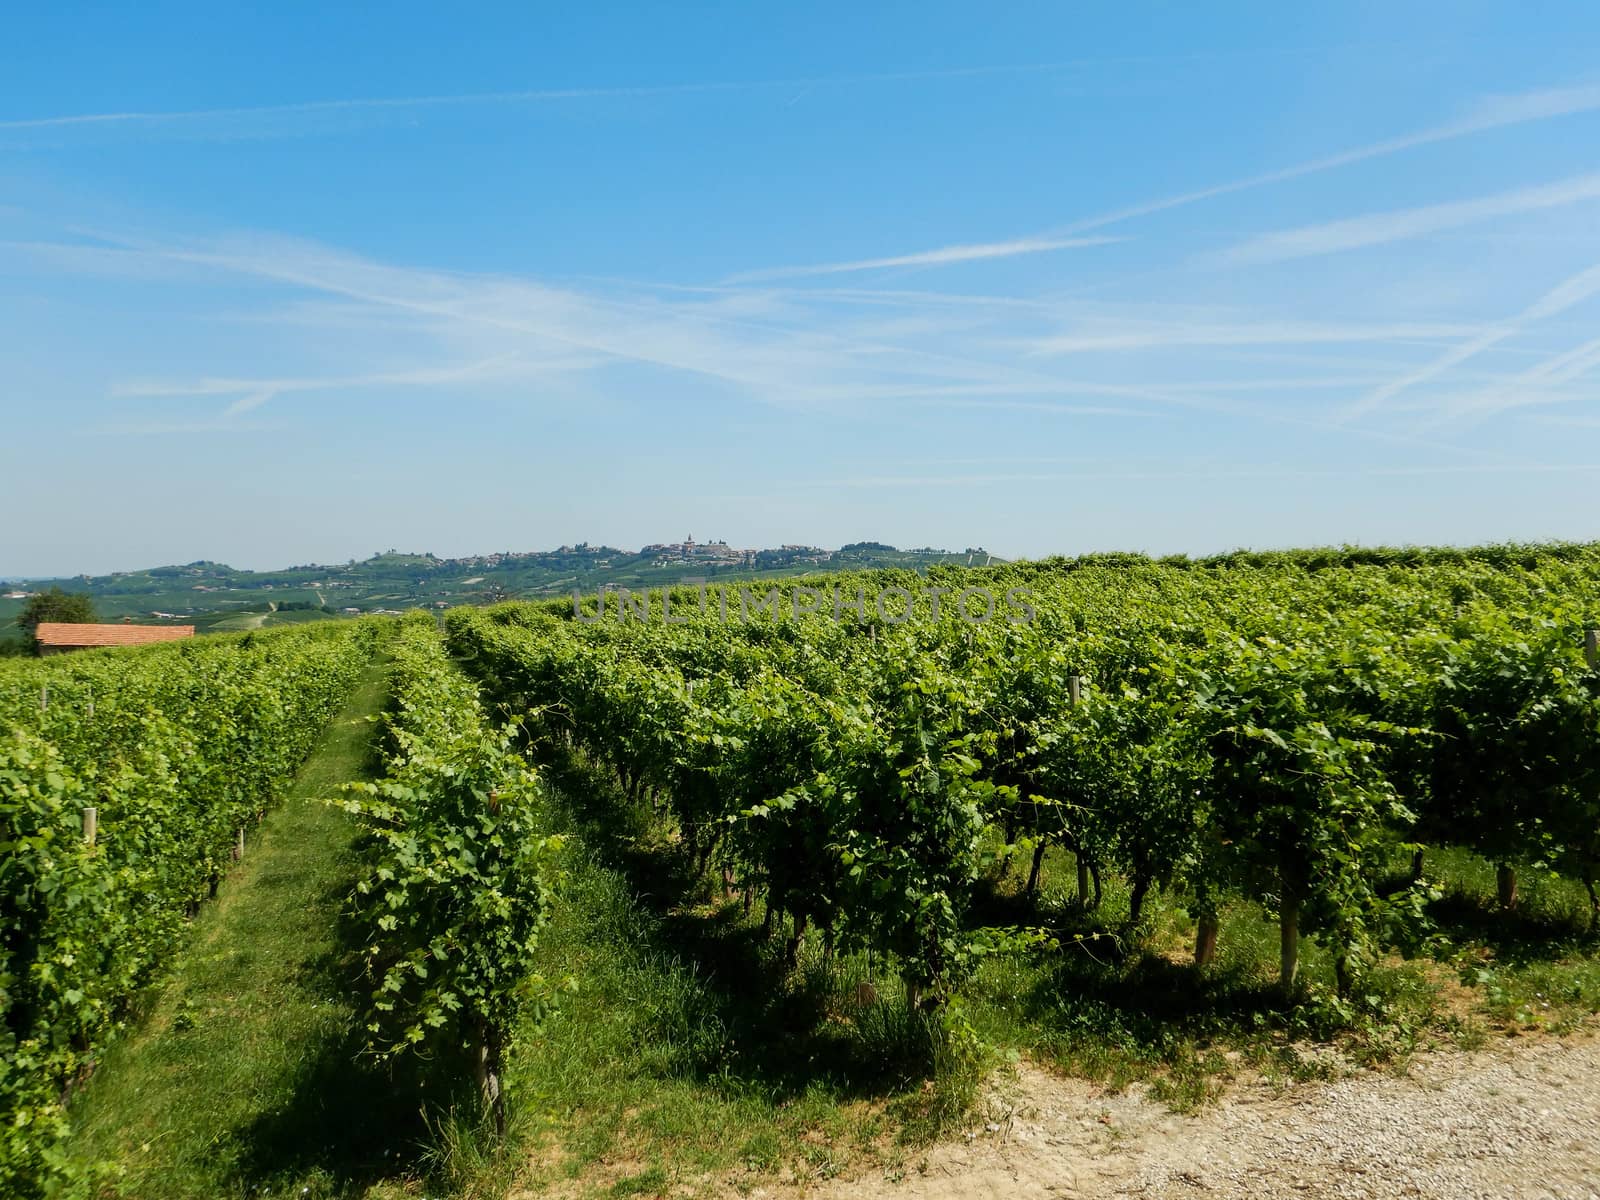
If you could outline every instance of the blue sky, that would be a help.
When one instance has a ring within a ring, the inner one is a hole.
[[[204,557],[257,568],[359,557],[389,547],[457,554],[593,541],[628,546],[690,534],[748,545],[876,539],[1030,555],[1112,548],[1199,552],[1246,546],[1600,536],[1600,10],[1591,4],[960,5],[912,4],[273,5],[33,5],[10,13],[0,49],[0,475],[12,503],[0,537],[0,576],[122,569]]]

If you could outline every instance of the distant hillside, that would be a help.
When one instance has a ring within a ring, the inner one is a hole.
[[[100,576],[0,581],[0,638],[17,638],[14,621],[25,600],[8,594],[54,587],[91,594],[102,620],[129,618],[142,623],[193,623],[200,632],[244,629],[379,611],[485,603],[508,598],[536,598],[601,587],[659,585],[693,577],[728,580],[797,575],[810,571],[889,567],[923,569],[936,564],[985,564],[991,557],[981,549],[956,552],[927,548],[904,551],[880,542],[857,542],[833,550],[797,545],[763,549],[736,549],[722,542],[698,543],[688,540],[630,550],[584,543],[545,551],[504,552],[458,558],[390,551],[340,565],[306,565],[265,572],[243,571],[208,560]]]

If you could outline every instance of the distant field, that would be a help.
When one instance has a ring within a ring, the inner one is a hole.
[[[888,568],[924,571],[933,566],[983,565],[990,556],[980,551],[900,550],[873,542],[829,552],[763,551],[754,562],[739,565],[710,561],[658,561],[658,555],[595,547],[450,560],[427,555],[385,554],[343,565],[303,566],[275,572],[240,571],[219,563],[202,562],[108,575],[30,581],[16,585],[31,592],[54,586],[91,595],[100,620],[160,624],[193,623],[199,632],[231,632],[324,619],[351,607],[364,613],[491,603],[506,599],[541,599],[577,592],[591,595],[602,587],[647,588],[700,577],[715,582],[795,578],[823,571]],[[0,641],[20,641],[13,627],[24,601],[0,599]],[[308,617],[305,606],[332,610]],[[259,615],[270,609],[278,610],[263,620]]]
[[[341,619],[338,615],[316,610],[293,610],[285,612],[256,611],[206,618],[198,618],[194,621],[197,633],[223,633]]]

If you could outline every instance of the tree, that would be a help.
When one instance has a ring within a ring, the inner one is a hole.
[[[91,596],[86,593],[68,593],[56,586],[28,598],[15,623],[23,629],[31,649],[36,647],[35,635],[38,624],[46,622],[65,623],[93,623],[97,619]]]

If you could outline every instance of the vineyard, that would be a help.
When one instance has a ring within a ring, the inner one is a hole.
[[[1358,1005],[1363,977],[1382,953],[1416,948],[1427,935],[1424,843],[1462,845],[1490,857],[1499,869],[1502,906],[1515,908],[1518,870],[1556,870],[1582,882],[1600,919],[1600,687],[1592,629],[1600,615],[1592,553],[1506,553],[1362,564],[1354,559],[1158,564],[1086,561],[917,578],[885,573],[795,584],[756,616],[715,589],[655,609],[516,606],[451,613],[450,645],[510,710],[537,712],[539,736],[573,742],[613,769],[623,789],[669,813],[697,874],[713,867],[786,938],[790,963],[807,935],[892,963],[912,1009],[938,1011],[986,953],[1036,944],[1041,930],[970,926],[978,885],[994,868],[1026,871],[1031,894],[1048,848],[1065,847],[1077,860],[1079,907],[1097,908],[1107,872],[1128,882],[1127,926],[1136,929],[1151,889],[1171,891],[1196,923],[1195,963],[1212,960],[1221,898],[1241,895],[1270,909],[1280,928],[1280,986],[1287,1000],[1301,996],[1300,939],[1309,934],[1331,949],[1332,1005]],[[1028,618],[993,616],[993,594],[1029,595]],[[982,591],[990,601],[977,616],[948,599]]]
[[[63,1095],[86,1076],[102,1047],[129,1021],[136,996],[181,942],[188,922],[206,901],[372,654],[378,626],[365,622],[5,664],[0,673],[0,918],[0,1039],[0,1193],[28,1196],[62,1168]]]
[[[119,1030],[319,731],[381,648],[391,692],[374,775],[323,797],[359,830],[360,872],[338,917],[354,930],[361,1051],[378,1061],[471,1081],[493,1140],[516,1142],[519,1099],[556,1137],[577,1116],[637,1123],[640,1101],[596,1089],[664,1080],[661,1106],[767,1131],[733,1139],[739,1160],[772,1171],[788,1153],[765,1139],[864,1096],[901,1096],[900,1125],[936,1133],[961,1116],[994,1053],[1019,1046],[1111,1079],[1141,1056],[1176,1078],[1181,1037],[1206,1045],[1235,1031],[1396,1047],[1430,1036],[1401,993],[1436,989],[1438,976],[1397,977],[1397,963],[1428,962],[1505,1012],[1527,1008],[1505,975],[1530,930],[1544,939],[1537,986],[1580,1016],[1600,1007],[1592,950],[1600,919],[1599,548],[1561,546],[1464,551],[1326,552],[1184,560],[1107,557],[981,568],[818,575],[753,592],[729,585],[451,610],[446,618],[331,625],[8,666],[0,674],[5,1012],[4,1191],[22,1196],[64,1167],[68,1098]],[[1459,883],[1477,870],[1493,881],[1482,911],[1465,912]],[[601,1160],[611,1142],[593,1133],[570,1170]],[[1163,999],[1133,1014],[1138,988]],[[1174,1105],[1203,1098],[1172,1083]]]

